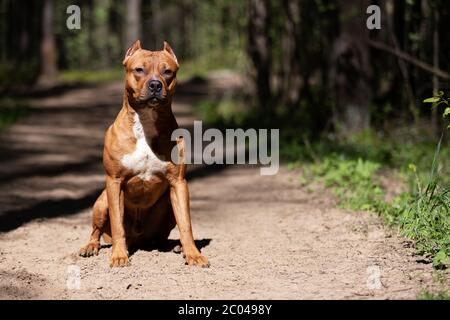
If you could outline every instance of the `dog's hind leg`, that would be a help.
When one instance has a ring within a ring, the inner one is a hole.
[[[92,232],[88,244],[82,247],[79,252],[79,256],[87,257],[97,255],[100,249],[100,238],[103,234],[104,236],[108,234],[109,223],[108,204],[105,189],[95,203],[93,207],[92,226]]]

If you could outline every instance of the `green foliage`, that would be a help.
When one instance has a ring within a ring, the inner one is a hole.
[[[450,116],[450,97],[445,97],[444,92],[440,91],[437,96],[425,99],[423,102],[426,103],[432,103],[434,108],[436,108],[440,105],[445,105],[445,108],[442,115],[444,119]],[[446,128],[450,129],[450,123]]]
[[[450,293],[448,290],[444,291],[436,292],[436,293],[425,290],[423,291],[422,291],[418,297],[418,299],[423,300],[450,300]]]
[[[443,268],[449,264],[450,244],[450,213],[449,209],[450,163],[450,148],[440,141],[437,148],[433,137],[427,136],[413,127],[409,127],[404,130],[400,128],[390,136],[369,130],[344,139],[332,136],[310,143],[307,134],[301,134],[296,130],[296,135],[282,127],[280,141],[280,154],[290,167],[302,167],[305,173],[299,181],[303,185],[312,180],[320,180],[337,196],[340,206],[352,210],[365,210],[377,213],[390,225],[397,227],[402,235],[414,240],[418,253],[432,258],[434,268]],[[238,108],[236,100],[229,99],[219,102],[203,102],[197,105],[198,115],[208,123],[217,126],[261,126],[252,117],[253,111],[246,108]],[[388,202],[385,201],[386,195],[378,178],[381,173],[395,173],[404,184],[405,191]]]
[[[340,200],[340,206],[354,210],[375,210],[374,206],[381,200],[382,193],[381,188],[372,181],[372,177],[380,167],[381,164],[359,158],[356,160],[350,159],[342,154],[332,154],[321,161],[310,166],[311,174],[315,177],[317,177],[324,181],[326,187],[331,188],[333,192]]]
[[[124,72],[123,68],[116,68],[118,69],[96,70],[70,70],[61,72],[58,76],[59,82],[65,84],[93,84],[104,83],[112,81],[121,80],[124,76]]]
[[[0,64],[0,88],[7,88],[5,89],[13,88],[18,85],[28,84],[32,83],[37,77],[39,69],[36,59],[30,58],[30,61],[25,61],[19,64],[4,63]]]
[[[448,107],[444,110],[443,117],[446,117],[450,115],[450,107]]]
[[[445,250],[441,250],[437,252],[433,259],[433,266],[436,268],[445,267],[443,266],[450,265],[450,258],[446,252]]]
[[[304,136],[298,134],[296,138],[286,137],[283,134],[284,128],[281,132],[280,153],[283,159],[288,162],[298,162],[319,161],[333,154],[342,155],[351,160],[356,160],[359,158],[380,164],[384,168],[399,170],[401,174],[405,177],[411,188],[415,188],[415,178],[411,176],[409,165],[413,162],[417,168],[418,175],[423,180],[427,179],[430,165],[433,161],[433,157],[436,146],[434,141],[434,137],[430,137],[421,132],[416,132],[412,128],[402,129],[398,130],[407,133],[396,133],[389,135],[368,131],[362,132],[343,139],[337,139],[332,136],[311,142]],[[440,174],[443,183],[450,183],[450,148],[446,144],[440,151],[441,154],[439,166]]]
[[[226,0],[214,0],[210,1],[200,1],[194,4],[194,18],[189,27],[183,31],[188,33],[181,36],[188,37],[189,44],[185,46],[186,56],[190,58],[195,58],[206,54],[210,54],[214,55],[214,51],[227,50],[241,51],[243,54],[245,43],[246,10],[247,6],[245,2]],[[220,59],[215,62],[221,64]]]
[[[428,98],[423,101],[425,103],[436,103],[440,101],[440,98],[436,97],[430,97],[432,98]]]
[[[385,141],[389,146],[394,146],[391,153],[386,154],[386,150],[370,151],[365,149],[370,145],[375,149],[376,143],[372,141],[366,148],[362,137],[349,138],[342,146],[328,144],[328,148],[322,144],[310,146],[297,146],[297,149],[293,149],[301,163],[307,181],[317,180],[322,181],[328,189],[329,187],[337,198],[341,207],[353,210],[365,210],[377,213],[390,225],[397,227],[402,235],[413,240],[418,253],[431,257],[435,268],[446,268],[450,263],[450,182],[447,174],[443,175],[443,168],[448,168],[449,160],[449,149],[441,150],[441,141],[437,146],[433,157],[428,156],[425,162],[418,158],[423,154],[433,155],[433,148],[417,145],[414,153],[412,149],[393,142]],[[405,181],[410,182],[410,189],[393,198],[390,202],[385,202],[385,192],[382,188],[378,176],[390,166],[389,172],[395,172],[396,168],[404,166],[406,160],[420,162],[421,171],[425,171],[425,164],[433,164],[430,173],[419,174],[416,165],[409,164],[407,171],[401,171]],[[327,150],[340,150],[329,153]],[[308,164],[307,159],[315,160]],[[295,154],[288,154],[292,159]],[[445,163],[442,168],[440,162]]]
[[[196,104],[195,109],[195,113],[204,121],[209,124],[213,124],[218,127],[225,127],[230,125],[235,126],[244,126],[248,117],[248,110],[244,111],[244,107],[241,103],[237,103],[234,99],[225,98],[218,101],[206,100],[200,102]]]
[[[124,5],[120,1],[108,0],[98,0],[87,3],[77,3],[67,0],[54,1],[55,11],[54,23],[55,33],[58,40],[58,64],[60,69],[65,70],[102,69],[114,68],[121,65],[124,50],[122,41],[122,25],[118,21],[124,21]],[[81,9],[81,29],[77,30],[69,30],[66,26],[66,20],[68,16],[65,9],[71,4],[78,4]]]
[[[422,194],[410,195],[408,200],[405,205],[396,207],[397,212],[392,212],[392,208],[388,208],[387,214],[392,214],[397,216],[397,222],[403,235],[414,240],[418,253],[433,256],[433,265],[436,269],[444,267],[450,263],[448,256],[450,253],[450,213],[448,205],[450,201],[448,189],[442,188],[433,190],[428,190]]]
[[[176,77],[181,81],[193,78],[202,78],[207,76],[211,71],[218,70],[223,70],[225,69],[243,72],[247,64],[247,59],[245,55],[242,51],[232,48],[215,48],[188,60],[180,60],[180,69]]]
[[[299,182],[303,185],[312,180],[320,180],[337,196],[340,206],[352,210],[365,210],[377,213],[390,225],[397,227],[403,235],[415,241],[417,252],[433,258],[434,268],[442,268],[449,264],[450,244],[450,213],[449,209],[450,163],[450,148],[439,143],[437,148],[431,138],[417,133],[409,134],[413,131],[409,127],[405,134],[395,134],[391,137],[369,131],[354,135],[344,139],[323,139],[310,144],[307,136],[286,134],[281,129],[280,153],[283,159],[288,162],[290,167],[300,167],[304,169],[304,174]],[[220,102],[203,102],[197,105],[198,115],[208,123],[220,126],[252,126],[252,110],[237,106],[236,100],[228,99]],[[399,178],[410,188],[388,202],[384,201],[386,193],[382,188],[378,176],[384,172],[398,172]],[[432,167],[430,172],[430,162]]]
[[[423,187],[421,180],[417,175],[415,166],[410,166],[414,174],[417,187],[414,196],[414,200],[410,209],[403,214],[403,218],[399,221],[405,235],[416,240],[416,246],[420,253],[430,253],[434,255],[433,262],[434,267],[439,268],[449,264],[450,260],[447,255],[450,255],[450,191],[449,186],[441,186],[438,165],[441,148],[442,136],[435,151],[430,174],[427,184]]]

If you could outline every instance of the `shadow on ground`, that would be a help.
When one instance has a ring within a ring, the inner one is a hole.
[[[94,85],[62,86],[40,92],[31,92],[26,95],[31,105],[29,113],[0,137],[0,232],[10,231],[29,221],[74,214],[91,206],[104,188],[104,173],[102,163],[103,140],[106,129],[114,120],[121,107],[123,82],[117,82],[103,85]],[[214,92],[214,87],[207,81],[194,80],[179,84],[173,107],[175,115],[180,126],[192,131],[192,124],[194,119],[192,105]],[[188,168],[187,178],[190,180],[205,176],[224,169],[224,165],[201,166],[197,165]]]
[[[177,250],[180,249],[181,251],[181,244],[179,240],[168,239],[160,243],[157,243],[145,246],[141,246],[133,247],[129,248],[130,257],[138,250],[148,251],[152,251],[156,250],[160,252],[166,252],[164,253],[171,252],[180,253],[182,252]],[[208,246],[213,239],[207,239],[195,240],[196,247],[200,250]]]

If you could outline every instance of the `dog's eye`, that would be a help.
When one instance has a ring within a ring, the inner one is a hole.
[[[144,73],[144,69],[142,67],[138,67],[134,69],[135,72],[139,74]]]
[[[173,71],[169,69],[165,69],[163,73],[165,76],[172,76],[173,72]]]

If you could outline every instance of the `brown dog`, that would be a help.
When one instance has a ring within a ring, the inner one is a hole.
[[[191,226],[188,187],[185,178],[185,163],[177,164],[171,161],[171,150],[177,146],[179,156],[182,161],[184,147],[183,140],[171,141],[171,134],[178,126],[171,109],[171,104],[176,85],[176,73],[179,67],[176,57],[169,44],[165,42],[163,51],[150,51],[142,49],[138,39],[127,51],[123,61],[126,71],[123,105],[115,121],[106,132],[103,159],[107,175],[106,180],[106,187],[95,203],[93,209],[93,230],[88,244],[81,249],[79,254],[86,257],[99,253],[101,235],[106,242],[112,242],[112,255],[110,261],[111,267],[128,265],[128,247],[165,240],[173,228],[178,225],[181,243],[187,264],[205,267],[209,266],[208,260],[201,255],[194,242]]]

